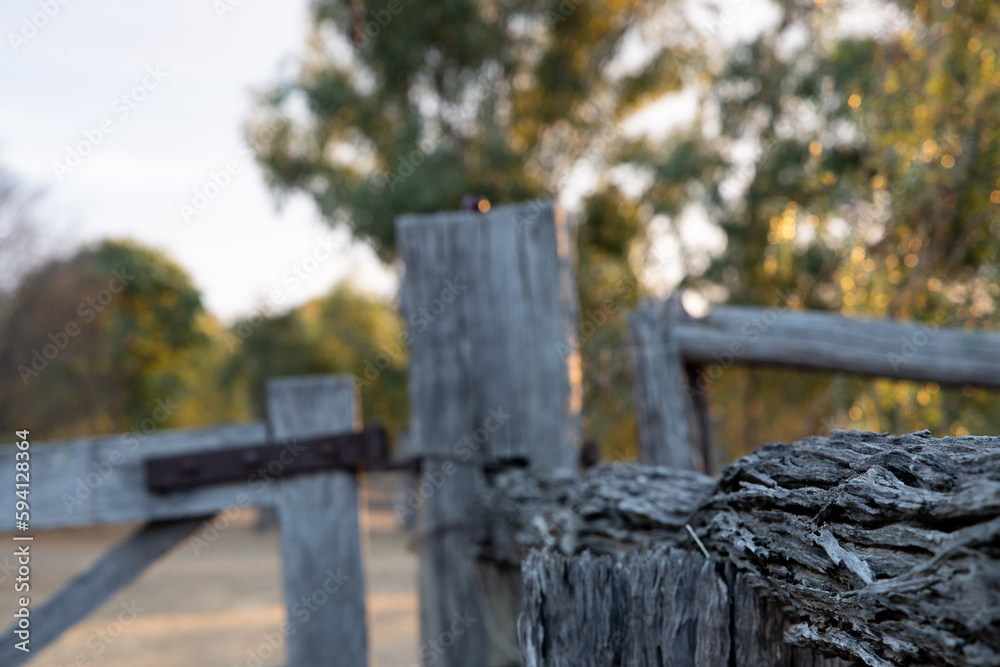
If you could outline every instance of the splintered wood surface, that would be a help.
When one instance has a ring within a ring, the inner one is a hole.
[[[286,618],[282,600],[279,532],[275,524],[257,531],[257,511],[248,507],[232,518],[232,523],[197,553],[185,539],[137,580],[26,663],[32,667],[84,666],[93,667],[230,667],[237,665],[285,665],[285,645],[275,638]],[[405,548],[406,537],[391,510],[394,479],[387,475],[369,476],[367,520],[370,538],[364,548],[369,626],[369,664],[384,667],[407,667],[418,664],[418,636],[416,586],[416,557]],[[76,575],[92,565],[107,550],[138,528],[134,525],[112,525],[79,530],[38,532],[32,547],[32,606],[36,609]],[[15,610],[14,575],[7,572],[4,559],[14,550],[4,548],[0,555],[0,617],[10,619]],[[277,650],[270,649],[269,638],[280,645]],[[251,651],[261,662],[252,660]],[[2,541],[13,545],[7,536]]]
[[[484,534],[484,549],[498,543],[497,559],[532,546],[548,548],[532,554],[525,565],[525,606],[521,626],[529,665],[667,665],[674,667],[727,664],[773,667],[839,665],[841,656],[859,667],[995,667],[1000,658],[1000,437],[933,438],[928,431],[897,436],[858,431],[835,431],[828,437],[810,437],[792,444],[770,443],[731,464],[689,518],[677,513],[690,503],[691,491],[679,491],[680,483],[702,487],[695,474],[638,466],[596,469],[569,481],[509,470],[495,487],[494,507],[518,506]],[[820,650],[829,657],[801,653],[799,649]],[[729,651],[725,661],[715,651],[721,646]]]

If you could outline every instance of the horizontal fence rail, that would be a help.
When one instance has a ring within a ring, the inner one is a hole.
[[[718,369],[734,366],[770,365],[948,385],[974,385],[1000,389],[1000,332],[943,327],[928,323],[848,317],[836,313],[741,306],[715,306],[703,318],[692,318],[681,306],[679,293],[664,300],[645,300],[630,317],[631,353],[636,388],[640,459],[645,463],[714,472],[717,455],[711,443],[706,396],[701,385],[706,373],[713,378]]]
[[[273,506],[277,511],[281,536],[283,582],[288,619],[281,628],[287,641],[289,667],[329,664],[359,667],[367,664],[367,630],[356,470],[362,467],[384,467],[387,443],[380,427],[361,431],[360,402],[356,381],[348,376],[309,376],[271,379],[268,383],[268,421],[195,429],[108,435],[61,442],[30,442],[30,529],[39,530],[133,522],[145,524],[61,589],[51,600],[33,612],[31,650],[40,650],[130,582],[217,512],[250,506]],[[32,656],[9,643],[0,648],[0,664],[16,667]],[[0,448],[0,474],[14,479],[19,447]],[[15,484],[0,492],[0,501],[15,507]],[[306,617],[291,613],[305,599],[315,603]],[[13,512],[0,531],[28,530],[25,521],[15,527]],[[21,531],[19,538],[29,545],[34,537]],[[15,623],[4,635],[14,636]]]
[[[31,442],[31,528],[51,529],[102,524],[170,520],[211,515],[224,508],[239,505],[269,506],[273,504],[272,491],[261,475],[252,479],[253,471],[248,472],[246,481],[196,488],[181,494],[158,495],[147,488],[145,461],[150,458],[267,444],[267,429],[263,421],[206,428],[166,430],[144,434],[116,434],[53,442]],[[0,447],[0,478],[14,480],[16,447]],[[14,507],[16,501],[14,484],[0,486],[0,507]],[[8,512],[0,525],[0,532],[15,532],[14,513]]]
[[[686,361],[701,363],[781,365],[916,381],[1000,387],[1000,332],[966,330],[919,323],[845,317],[839,314],[736,306],[715,306],[704,318],[687,320],[676,324],[675,334],[681,354]]]

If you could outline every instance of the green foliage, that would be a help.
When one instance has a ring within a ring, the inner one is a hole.
[[[391,305],[341,285],[329,295],[283,315],[241,322],[226,330],[202,308],[200,296],[183,270],[161,254],[130,241],[104,241],[63,260],[54,260],[26,276],[0,311],[0,364],[8,379],[0,388],[0,427],[8,432],[26,427],[45,439],[113,432],[199,425],[266,417],[264,385],[269,377],[299,374],[342,373],[358,375],[365,417],[397,431],[406,421],[405,352],[399,319]]]
[[[721,134],[702,133],[694,165],[713,160],[726,164],[689,202],[697,201],[724,230],[729,246],[703,275],[689,277],[688,285],[708,291],[723,289],[731,302],[819,309],[971,327],[996,327],[999,290],[996,267],[1000,226],[1000,181],[996,165],[1000,149],[1000,71],[998,67],[1000,6],[980,0],[960,3],[919,1],[900,3],[900,21],[872,36],[846,33],[836,28],[841,11],[829,2],[807,10],[788,2],[776,30],[734,50],[705,105],[719,110]],[[986,411],[980,393],[920,385],[734,369],[713,386],[728,419],[740,421],[739,433],[725,427],[735,455],[770,437],[786,440],[815,431],[817,424],[904,430],[932,427],[938,434],[1000,431],[995,411]],[[733,145],[755,143],[761,155],[748,166],[734,159]],[[724,197],[728,178],[749,181]]]
[[[647,0],[584,2],[577,0],[478,2],[455,0],[425,4],[396,0],[364,2],[365,15],[352,14],[361,4],[322,0],[313,3],[313,30],[300,71],[265,94],[247,133],[270,182],[278,193],[297,191],[310,195],[331,224],[346,224],[357,238],[368,241],[387,261],[395,256],[393,220],[399,214],[457,209],[464,194],[478,194],[498,204],[540,197],[557,198],[569,178],[590,172],[600,174],[595,196],[580,215],[579,267],[582,314],[596,316],[610,297],[617,305],[609,323],[593,336],[581,336],[591,437],[627,450],[634,440],[630,382],[619,354],[611,371],[597,355],[623,347],[624,309],[634,303],[637,288],[628,255],[642,236],[643,216],[604,174],[625,159],[619,137],[620,123],[648,102],[680,89],[686,73],[697,69],[699,58],[678,3]]]
[[[897,21],[867,35],[844,30],[839,3],[778,1],[779,20],[757,38],[721,53],[721,65],[675,4],[630,0],[614,3],[449,1],[426,7],[392,1],[365,3],[366,15],[351,14],[360,4],[324,0],[314,4],[314,29],[302,70],[267,93],[247,131],[270,182],[279,193],[299,191],[312,197],[331,224],[344,224],[387,259],[394,258],[393,219],[400,213],[455,209],[463,194],[482,194],[497,203],[560,193],[571,175],[596,177],[577,216],[582,353],[589,434],[626,451],[633,438],[629,381],[624,367],[624,312],[644,290],[637,278],[652,223],[700,212],[725,234],[726,250],[710,262],[689,247],[681,255],[687,285],[713,300],[796,308],[812,308],[974,327],[996,325],[998,220],[1000,135],[998,6],[983,0],[959,3],[923,0],[884,4]],[[959,433],[975,424],[996,431],[978,393],[826,376],[733,368],[712,384],[712,399],[731,450],[740,454],[768,437],[789,439],[834,425],[921,427]],[[684,86],[698,87],[700,104],[693,123],[661,140],[622,140],[621,123],[638,108]]]
[[[257,322],[248,319],[235,323],[223,336],[233,352],[221,371],[221,386],[229,390],[232,402],[240,401],[241,395],[246,394],[250,414],[257,418],[266,418],[265,383],[271,377],[320,373],[349,374],[357,376],[365,421],[380,421],[392,434],[405,427],[408,418],[405,376],[406,354],[401,324],[392,305],[356,291],[348,285],[340,285],[324,298],[312,301],[298,309]]]
[[[617,143],[605,140],[641,102],[680,88],[682,65],[647,22],[664,21],[669,7],[649,0],[594,3],[569,0],[478,2],[459,0],[422,5],[400,0],[366,2],[364,16],[353,16],[354,4],[323,0],[313,5],[314,25],[307,57],[295,80],[284,81],[263,97],[259,117],[250,125],[249,134],[270,182],[280,191],[298,190],[310,194],[329,221],[348,225],[357,237],[370,241],[385,259],[394,256],[393,219],[401,213],[456,209],[464,194],[477,193],[495,202],[510,202],[556,193],[573,168],[582,162],[598,165],[616,161]],[[644,63],[623,65],[626,37],[648,49]],[[359,19],[378,35],[354,38]]]
[[[207,340],[198,320],[203,314],[200,297],[185,273],[172,262],[156,252],[128,241],[105,241],[82,250],[66,260],[54,260],[25,277],[4,309],[0,328],[0,363],[9,379],[0,390],[0,421],[5,429],[20,428],[36,429],[46,437],[127,430],[153,415],[159,401],[177,402],[183,387],[178,364]],[[178,416],[173,409],[153,420],[157,427],[176,424]]]

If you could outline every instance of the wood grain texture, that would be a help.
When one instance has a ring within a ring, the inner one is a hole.
[[[406,270],[400,291],[400,309],[407,322],[412,443],[425,462],[416,486],[427,483],[417,527],[422,536],[420,558],[421,635],[425,646],[439,645],[459,614],[476,618],[446,650],[435,655],[435,664],[468,667],[518,664],[520,660],[513,631],[517,605],[508,603],[510,590],[517,591],[518,570],[478,562],[468,532],[475,503],[484,484],[482,463],[524,458],[536,469],[574,469],[578,454],[581,401],[578,344],[575,332],[577,313],[576,291],[571,265],[571,229],[566,218],[547,202],[496,207],[485,214],[467,212],[403,216],[396,221],[398,245]]]
[[[578,307],[570,263],[569,221],[550,204],[531,203],[497,207],[485,214],[463,212],[401,216],[396,222],[400,253],[406,269],[400,291],[400,310],[407,322],[410,359],[411,433],[422,453],[451,454],[462,439],[481,427],[493,411],[501,409],[510,414],[509,421],[475,452],[479,459],[527,458],[538,468],[575,467],[579,443],[580,377],[571,377],[570,369],[578,349],[575,331]]]
[[[744,667],[803,667],[815,664],[790,661],[790,647],[781,646],[780,625],[776,637],[760,622],[766,619],[746,614],[745,603],[734,606],[734,593],[719,563],[705,558],[702,554],[678,549],[662,548],[645,552],[634,551],[613,557],[585,553],[572,559],[559,554],[535,551],[524,563],[524,613],[521,620],[521,635],[528,667],[619,667],[717,667],[735,664]]]
[[[687,389],[688,381],[677,333],[678,326],[689,317],[684,312],[678,294],[662,301],[646,300],[640,303],[630,318],[631,354],[637,406],[637,425],[640,443],[640,462],[652,465],[666,466],[683,470],[706,470],[706,462],[700,444],[695,442],[691,421],[694,413]]]
[[[783,365],[919,381],[933,381],[942,384],[967,384],[1000,387],[1000,332],[964,330],[917,323],[847,317],[831,313],[733,306],[714,306],[705,317],[678,325],[675,336],[684,359],[705,364],[722,363]]]
[[[642,548],[653,548],[674,538],[697,508],[708,499],[716,484],[715,480],[696,472],[641,465],[596,466],[578,475],[562,471],[538,471],[510,470],[497,475],[485,492],[482,507],[476,515],[474,536],[484,557],[517,566],[526,558],[531,549],[549,547],[567,556],[585,551],[600,554],[617,554]]]
[[[828,438],[812,437],[793,444],[770,444],[726,468],[717,486],[686,520],[699,535],[730,592],[733,620],[729,636],[734,665],[798,666],[854,664],[874,667],[929,665],[981,667],[1000,663],[1000,437],[931,438],[926,432],[901,436],[838,430]],[[686,531],[670,531],[652,522],[647,530],[657,537],[645,540],[642,517],[615,522],[616,532],[605,524],[619,512],[609,492],[582,494],[592,499],[575,533],[588,536],[590,522],[603,534],[600,543],[605,561],[589,557],[595,582],[614,568],[626,568],[625,582],[646,581],[666,557],[663,548],[685,548],[693,558],[704,558]],[[552,600],[594,594],[578,587],[558,592],[561,567],[578,567],[584,556],[568,556],[527,526],[518,533],[525,545],[550,548],[531,561],[533,582],[546,581],[544,614],[526,606],[525,617],[539,619],[521,630],[543,661],[555,655],[544,648],[549,626],[580,623],[582,598],[565,606]],[[608,487],[633,486],[641,476],[662,494],[669,485],[641,468],[626,466],[605,481]],[[653,584],[639,597],[658,595]]]
[[[727,468],[711,501],[691,519],[710,550],[736,565],[749,583],[775,601],[794,623],[784,635],[792,643],[831,650],[870,666],[919,665],[986,666],[1000,663],[1000,437],[932,438],[927,432],[898,436],[865,432],[836,431],[828,438],[813,437],[793,444],[769,444]]]
[[[963,330],[926,324],[847,317],[832,313],[738,306],[714,306],[704,318],[692,319],[684,311],[677,293],[664,300],[645,300],[630,317],[631,354],[636,390],[641,462],[713,473],[714,465],[703,389],[693,385],[684,368],[703,366],[727,368],[734,364],[786,366],[955,385],[970,384],[1000,388],[1000,332]]]
[[[211,515],[223,508],[236,505],[269,505],[273,502],[269,485],[252,481],[214,486],[164,495],[153,494],[146,489],[143,462],[147,457],[265,444],[267,435],[265,425],[259,422],[205,428],[153,431],[146,434],[118,434],[52,442],[31,441],[31,527],[40,530],[111,523],[155,521]],[[16,448],[6,445],[0,451],[0,477],[13,480]],[[13,508],[15,487],[13,483],[0,486],[0,506]],[[0,532],[14,532],[14,517],[12,512],[1,517]]]
[[[358,514],[357,483],[353,472],[327,471],[280,479],[275,495],[280,531],[284,593],[288,614],[288,658],[290,667],[308,667],[319,665],[367,666],[367,637],[363,571]],[[360,405],[354,380],[348,377],[311,376],[273,379],[267,385],[269,425],[273,439],[283,441],[360,428]]]
[[[32,610],[30,654],[14,648],[14,626],[9,627],[3,634],[4,640],[0,645],[0,665],[7,667],[18,667],[37,655],[63,632],[96,609],[202,524],[205,517],[147,524],[114,547],[89,569],[75,578],[39,608]],[[141,602],[122,611],[134,615]],[[18,542],[14,545],[30,545],[32,549],[38,548],[35,542]]]

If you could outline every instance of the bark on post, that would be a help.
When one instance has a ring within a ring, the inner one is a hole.
[[[421,563],[420,580],[422,641],[435,654],[434,664],[468,667],[519,664],[514,624],[519,587],[519,570],[498,568],[478,560],[468,532],[476,523],[473,511],[483,487],[484,467],[524,460],[536,470],[576,467],[581,399],[579,356],[575,332],[577,310],[575,283],[571,267],[571,231],[564,215],[547,202],[498,207],[484,214],[469,212],[403,216],[397,220],[397,240],[406,271],[401,287],[401,310],[407,323],[410,364],[411,437],[424,465],[416,487],[422,505],[418,522]]]
[[[280,529],[284,594],[288,615],[288,663],[290,667],[312,667],[316,665],[342,665],[346,667],[367,667],[367,640],[363,565],[361,553],[358,511],[357,482],[354,472],[328,471],[290,477],[278,480],[275,501]],[[267,383],[268,421],[272,439],[289,443],[289,456],[295,456],[295,439],[360,428],[360,403],[353,377],[314,376],[273,379]]]
[[[828,438],[814,437],[792,444],[769,444],[727,467],[717,485],[686,519],[655,511],[660,503],[679,510],[684,502],[643,502],[635,490],[643,484],[649,496],[668,498],[678,482],[670,473],[653,474],[646,466],[623,466],[597,483],[589,476],[554,491],[568,499],[572,517],[563,521],[578,538],[549,542],[529,524],[548,524],[557,513],[549,493],[514,493],[522,509],[501,532],[517,537],[497,542],[549,548],[526,561],[524,619],[520,628],[529,664],[662,665],[753,665],[763,667],[812,667],[816,665],[987,667],[1000,661],[1000,437],[931,438],[928,431],[901,436],[837,430]],[[510,489],[547,488],[552,484],[510,471],[493,492],[504,498]],[[713,626],[730,658],[703,658]],[[727,591],[723,605],[712,591],[721,586]],[[500,509],[507,506],[500,497],[489,502]],[[601,555],[577,555],[582,546]],[[686,630],[677,632],[675,616]]]
[[[640,461],[645,464],[667,466],[684,470],[706,470],[704,458],[692,436],[691,422],[693,411],[687,392],[688,380],[674,328],[687,318],[678,294],[663,301],[648,300],[641,302],[630,318],[631,349],[636,391],[638,428],[640,441]]]

